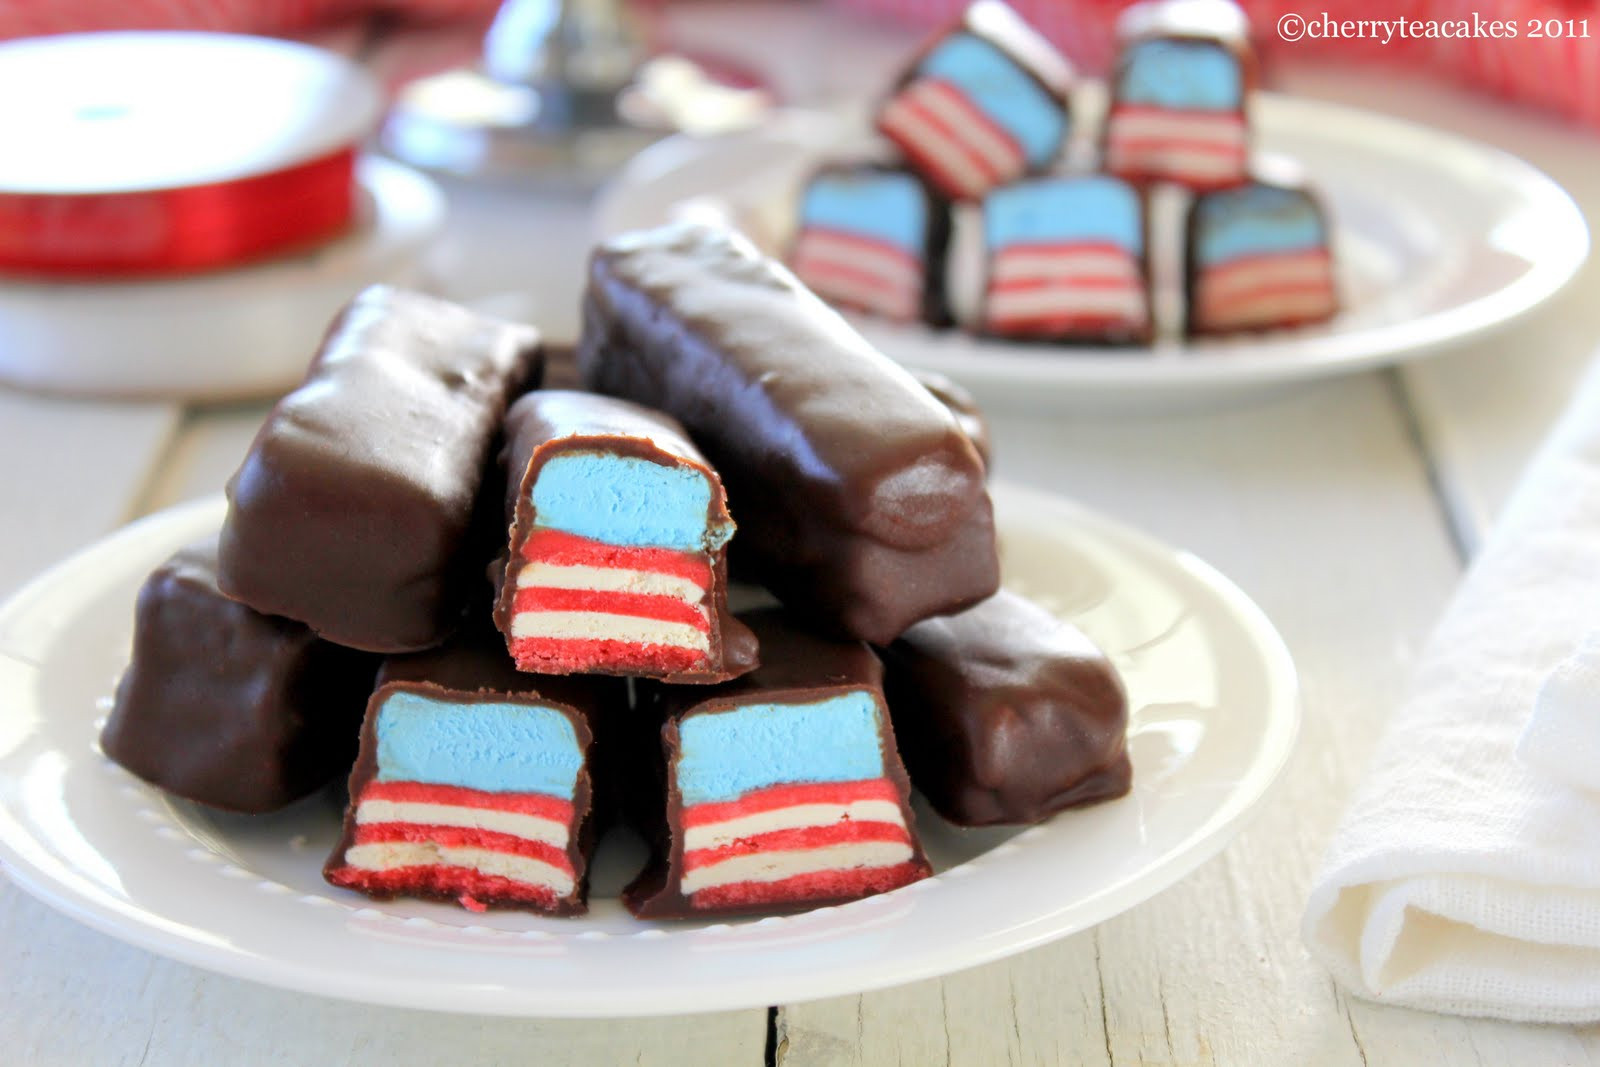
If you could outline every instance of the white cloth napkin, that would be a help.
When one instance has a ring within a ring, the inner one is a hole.
[[[1531,718],[1519,741],[1517,756],[1539,770],[1574,787],[1600,793],[1600,627],[1590,631],[1578,649],[1557,667],[1540,691]]]
[[[1554,674],[1600,622],[1600,373],[1597,367],[1531,466],[1424,650],[1410,695],[1394,715],[1314,882],[1302,933],[1312,951],[1348,989],[1373,1000],[1453,1013],[1553,1022],[1600,1021],[1600,796],[1517,756],[1517,746],[1541,692],[1574,708],[1588,701],[1587,777],[1600,781],[1594,658]]]

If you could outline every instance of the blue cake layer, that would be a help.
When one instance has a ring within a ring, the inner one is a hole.
[[[1013,243],[1108,242],[1122,247],[1137,255],[1143,252],[1143,227],[1140,200],[1130,185],[1115,178],[1103,176],[1032,180],[992,191],[984,201],[985,240],[991,251]]]
[[[597,452],[573,451],[550,458],[540,470],[531,493],[536,524],[615,545],[660,547],[688,551],[714,551],[726,543],[734,531],[731,525],[707,528],[712,486],[701,472],[686,466],[669,466],[636,457]]]
[[[1060,102],[1047,93],[1034,79],[994,45],[969,34],[954,34],[934,48],[918,67],[920,73],[954,82],[989,118],[1016,139],[1030,163],[1043,164],[1054,157],[1065,134],[1067,118]]]
[[[1119,96],[1123,103],[1173,109],[1233,110],[1239,107],[1242,94],[1242,76],[1237,58],[1221,45],[1210,42],[1156,39],[1137,43],[1131,46],[1121,79]]]
[[[1310,200],[1299,191],[1261,185],[1205,195],[1197,204],[1197,234],[1196,257],[1201,264],[1209,265],[1251,255],[1279,254],[1319,249],[1327,244],[1327,233],[1321,214]]]
[[[801,217],[803,225],[816,226],[864,236],[892,244],[919,258],[923,255],[928,224],[926,195],[919,183],[910,174],[875,172],[854,174],[825,174],[817,176],[809,185],[802,200]]]
[[[676,779],[685,805],[735,800],[747,792],[781,784],[854,781],[884,776],[878,704],[867,692],[853,692],[806,704],[752,704],[730,711],[688,716],[680,725],[680,751]]]
[[[475,703],[469,707],[401,690],[390,695],[380,707],[376,724],[378,780],[415,782],[454,786],[493,792],[533,792],[571,800],[583,759],[574,727],[566,715],[553,708],[511,703]]]

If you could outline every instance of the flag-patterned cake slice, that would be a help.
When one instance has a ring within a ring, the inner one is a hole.
[[[1142,197],[1134,187],[1119,179],[1101,175],[1035,178],[991,193],[984,202],[984,235],[988,267],[981,320],[982,332],[1003,337],[1131,343],[1147,341],[1152,330],[1146,264],[1145,218]]]
[[[1104,129],[1104,166],[1108,172],[1135,181],[1168,181],[1199,189],[1220,188],[1246,179],[1249,159],[1247,104],[1253,73],[1245,22],[1238,8],[1226,0],[1167,0],[1130,8],[1119,21],[1118,34],[1124,44],[1111,80],[1112,100]]]
[[[516,671],[491,630],[433,651],[387,660],[368,706],[342,837],[324,868],[328,882],[378,897],[413,896],[453,900],[474,911],[490,906],[521,907],[557,914],[580,914],[585,908],[586,866],[593,843],[592,794],[593,720],[626,705],[625,682],[610,677],[537,678]]]
[[[1000,0],[979,0],[968,8],[960,22],[922,54],[898,82],[876,117],[877,129],[899,147],[914,168],[944,195],[957,200],[978,200],[990,189],[1047,168],[1059,154],[1068,134],[1071,67],[1059,53]]]
[[[494,617],[520,670],[556,674],[579,672],[650,676],[685,682],[717,682],[753,667],[756,649],[747,631],[727,613],[725,547],[734,531],[720,480],[676,423],[668,417],[624,401],[577,392],[536,391],[516,402],[507,418],[509,471],[507,511],[513,523]]]
[[[845,901],[897,888],[930,875],[907,803],[908,785],[882,695],[882,666],[865,644],[817,638],[796,628],[780,611],[767,611],[745,617],[762,642],[764,662],[773,664],[710,692],[647,685],[643,697],[666,716],[655,778],[664,795],[651,817],[658,847],[652,865],[623,895],[628,907],[640,917],[676,917],[779,909]]]
[[[1188,226],[1186,282],[1188,333],[1198,335],[1302,325],[1325,320],[1336,312],[1339,304],[1328,224],[1319,202],[1307,189],[1258,181],[1235,188],[1198,195],[1191,207]]]
[[[922,181],[909,172],[873,165],[827,167],[814,174],[801,198],[797,232],[788,263],[803,283],[835,306],[863,311],[901,322],[921,320],[940,325],[948,319],[943,292],[943,266],[949,231],[948,208],[934,199]]]

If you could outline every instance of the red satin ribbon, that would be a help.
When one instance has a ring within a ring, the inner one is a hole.
[[[125,277],[190,273],[239,265],[293,249],[314,245],[339,234],[351,225],[356,207],[355,149],[351,147],[281,171],[227,182],[134,193],[57,195],[0,193],[0,271],[51,277]]]

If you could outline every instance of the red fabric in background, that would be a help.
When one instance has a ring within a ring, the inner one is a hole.
[[[1256,26],[1259,46],[1277,63],[1292,63],[1296,55],[1399,63],[1421,68],[1600,126],[1600,0],[1241,0]],[[294,36],[330,24],[381,14],[426,21],[470,20],[480,24],[498,7],[498,0],[0,0],[0,38],[94,29],[201,29]],[[1280,41],[1274,26],[1286,11],[1317,19],[1325,11],[1334,19],[1502,19],[1518,24],[1516,39],[1392,40],[1387,46],[1370,40]],[[1103,73],[1112,61],[1114,19],[1133,0],[1011,0],[1012,4],[1087,72]],[[966,0],[834,0],[840,7],[893,16],[924,27],[954,19]],[[1528,38],[1527,21],[1589,19],[1590,38]]]
[[[1251,17],[1259,48],[1276,64],[1292,64],[1296,56],[1388,62],[1424,69],[1516,100],[1547,108],[1600,127],[1600,3],[1595,0],[1238,0]],[[1114,25],[1118,14],[1135,0],[1008,0],[1012,5],[1086,72],[1104,74],[1114,55]],[[1392,40],[1386,45],[1373,40],[1280,40],[1276,30],[1278,19],[1287,12],[1319,20],[1325,10],[1333,20],[1358,19],[1464,20],[1511,20],[1520,30],[1516,38]],[[953,20],[965,5],[963,0],[834,0],[839,7],[891,16],[928,27]],[[1528,20],[1581,20],[1587,18],[1589,37],[1531,38],[1526,35]]]

